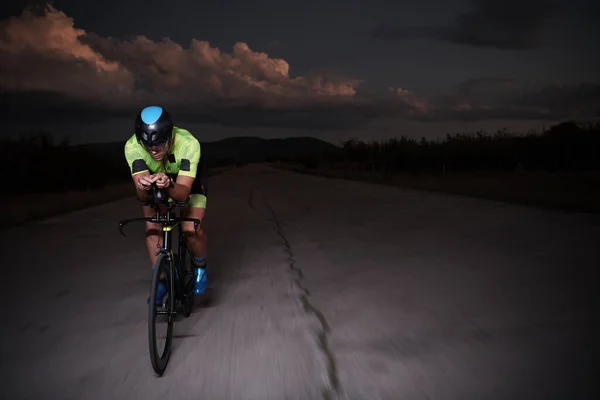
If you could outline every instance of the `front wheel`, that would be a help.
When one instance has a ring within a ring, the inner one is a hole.
[[[160,376],[165,370],[170,357],[173,329],[173,321],[174,301],[171,288],[172,284],[170,273],[172,264],[167,254],[164,253],[159,255],[154,269],[148,311],[148,333],[150,356],[154,371]],[[166,325],[166,332],[160,336],[158,333],[157,325],[162,322]],[[164,338],[164,345],[159,347],[159,342]]]

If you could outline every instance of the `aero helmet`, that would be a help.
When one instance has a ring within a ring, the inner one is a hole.
[[[173,123],[170,115],[164,108],[157,106],[148,106],[141,110],[136,119],[135,130],[135,134],[137,138],[144,146],[149,147],[163,144],[169,141],[172,137]]]

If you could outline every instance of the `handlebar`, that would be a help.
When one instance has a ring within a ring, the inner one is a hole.
[[[124,226],[132,222],[147,222],[158,223],[158,224],[174,226],[178,223],[183,222],[194,222],[194,230],[197,230],[198,225],[202,222],[198,219],[192,218],[182,218],[176,217],[172,218],[157,216],[153,217],[142,217],[126,219],[119,222],[119,231],[124,237],[125,235],[123,231]]]
[[[189,218],[171,217],[169,213],[165,216],[160,215],[159,210],[154,217],[143,217],[126,219],[119,222],[119,230],[122,235],[125,236],[123,230],[124,226],[132,222],[149,222],[173,226],[180,222],[194,222],[194,229],[195,231],[201,222],[199,219]],[[175,206],[185,206],[188,201],[174,201],[173,203],[169,203],[169,198],[165,191],[157,187],[155,183],[152,183],[152,190],[150,193],[150,200],[141,202],[145,205],[155,208],[161,205],[170,209]]]
[[[151,191],[149,191],[149,195],[150,199],[146,201],[142,201],[143,205],[148,206],[155,208],[160,205],[166,206],[168,210],[175,206],[183,206],[188,202],[189,198],[184,201],[174,201],[173,203],[169,203],[169,197],[164,189],[161,189],[157,187],[156,183],[151,183]]]

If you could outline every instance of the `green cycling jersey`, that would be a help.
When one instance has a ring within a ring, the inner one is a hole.
[[[147,150],[138,141],[134,133],[126,143],[124,149],[125,157],[129,166],[132,176],[141,173],[148,171],[152,174],[162,172],[175,179],[180,175],[195,178],[191,193],[191,203],[187,206],[198,207],[205,207],[206,201],[206,197],[204,193],[204,188],[197,177],[199,164],[201,156],[201,146],[199,141],[187,130],[177,127],[173,127],[173,145],[166,157],[162,160],[154,160]]]

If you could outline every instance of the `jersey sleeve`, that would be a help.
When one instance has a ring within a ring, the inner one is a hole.
[[[149,170],[149,169],[144,159],[144,157],[139,146],[136,141],[132,138],[125,143],[124,151],[125,157],[130,169],[132,176]]]
[[[201,154],[201,147],[198,139],[191,141],[182,153],[179,173],[178,175],[191,177],[196,178],[198,166],[200,160]]]

